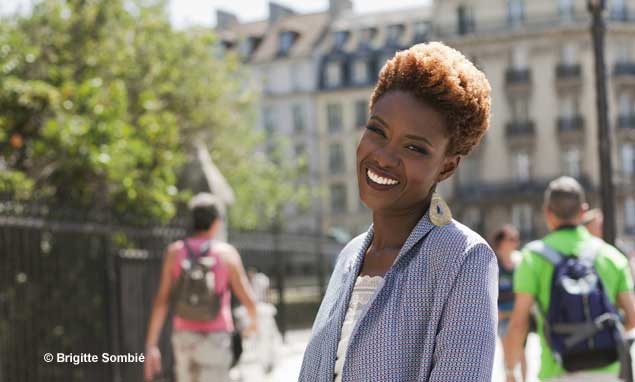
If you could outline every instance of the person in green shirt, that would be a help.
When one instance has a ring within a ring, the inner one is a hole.
[[[527,333],[530,311],[535,302],[546,310],[550,303],[551,285],[554,266],[542,256],[525,248],[522,260],[514,274],[513,288],[516,298],[510,321],[505,354],[505,368],[508,382],[515,381],[513,370],[524,350],[523,345]],[[542,239],[544,243],[564,255],[579,256],[582,250],[592,237],[586,228],[580,224],[583,214],[588,208],[585,198],[584,190],[576,180],[570,177],[560,177],[550,183],[545,193],[543,211],[550,233]],[[627,331],[635,329],[635,296],[633,292],[633,283],[627,260],[616,248],[606,243],[602,246],[594,264],[595,268],[611,303],[622,310],[625,318],[624,326]],[[544,333],[544,312],[538,308],[537,325],[542,350],[539,377],[541,381],[594,381],[603,382],[616,381],[620,364],[616,363],[603,369],[573,373],[568,373],[561,367],[549,346]]]

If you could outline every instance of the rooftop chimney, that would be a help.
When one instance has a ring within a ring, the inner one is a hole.
[[[220,30],[224,30],[228,29],[239,22],[239,21],[236,15],[230,12],[225,11],[216,9],[216,29]]]
[[[329,0],[329,11],[332,16],[339,16],[342,12],[351,10],[353,9],[353,5],[352,0]]]
[[[295,12],[290,8],[274,2],[269,1],[269,22],[272,23],[278,20],[283,17],[295,14]]]

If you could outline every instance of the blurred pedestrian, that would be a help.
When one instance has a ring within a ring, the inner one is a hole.
[[[635,298],[633,294],[633,284],[627,261],[617,249],[598,238],[593,237],[581,223],[583,214],[587,209],[584,190],[576,180],[570,177],[560,177],[550,183],[545,193],[544,204],[544,215],[550,233],[541,240],[532,242],[524,247],[522,260],[514,274],[515,303],[510,322],[505,360],[507,380],[514,381],[513,370],[523,350],[523,342],[527,333],[530,309],[536,301],[539,307],[537,321],[542,351],[539,375],[540,381],[616,381],[619,367],[617,360],[623,361],[624,371],[631,368],[627,349],[621,339],[625,335],[615,306],[622,308],[624,315],[624,327],[628,330],[635,329]]]
[[[252,267],[247,273],[253,289],[257,304],[256,308],[258,317],[259,327],[258,333],[249,339],[246,347],[246,358],[250,358],[254,359],[261,365],[262,369],[265,373],[271,373],[274,367],[282,345],[282,337],[275,320],[277,310],[275,306],[269,302],[269,294],[270,282],[269,277],[265,274]],[[242,326],[244,321],[248,321],[247,313],[244,307],[235,308],[235,315],[240,326]]]
[[[589,210],[585,212],[582,218],[582,223],[590,233],[594,236],[599,238],[603,238],[603,215],[602,211],[598,208],[594,208]]]
[[[518,230],[512,225],[508,224],[499,228],[493,233],[491,241],[492,247],[497,256],[499,272],[498,305],[498,332],[503,348],[503,354],[505,354],[506,348],[506,344],[509,322],[514,303],[513,280],[514,270],[521,260],[522,254],[518,251],[519,241],[519,235]],[[521,353],[521,360],[522,380],[524,381],[526,374],[526,362],[524,353]]]
[[[372,212],[372,225],[368,231],[349,242],[340,254],[312,329],[312,335],[305,352],[299,382],[421,381],[470,382],[491,380],[496,337],[497,268],[495,255],[485,240],[467,227],[452,219],[449,207],[436,191],[437,185],[455,173],[461,159],[477,145],[489,125],[490,87],[485,75],[459,52],[441,43],[435,42],[414,46],[398,53],[383,66],[370,101],[370,118],[357,147],[357,177],[360,199]]]
[[[247,271],[248,278],[252,287],[253,292],[257,302],[268,303],[269,301],[270,279],[265,273],[259,272],[257,268],[251,267]]]
[[[214,197],[210,194],[204,193],[195,196],[190,203],[194,232],[193,236],[171,244],[168,248],[164,259],[159,289],[155,298],[147,332],[144,372],[145,380],[152,380],[161,370],[161,359],[158,343],[169,305],[174,309],[172,341],[177,382],[229,382],[229,371],[232,360],[232,334],[234,327],[231,312],[231,297],[230,288],[249,313],[250,322],[242,334],[249,336],[257,330],[257,320],[254,297],[239,254],[232,245],[214,239],[220,224],[219,210]]]

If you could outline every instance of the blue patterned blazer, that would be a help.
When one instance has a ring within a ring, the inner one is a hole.
[[[497,316],[498,268],[495,255],[484,239],[465,226],[455,221],[443,227],[433,226],[426,213],[418,223],[409,236],[391,268],[360,316],[352,332],[341,379],[345,382],[394,381],[482,382],[491,381],[496,335]],[[312,335],[305,352],[299,382],[332,382],[339,338],[355,280],[361,268],[363,257],[373,237],[372,225],[368,232],[355,238],[341,251],[312,329]]]

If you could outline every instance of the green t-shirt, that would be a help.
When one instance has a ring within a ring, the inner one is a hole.
[[[539,254],[523,249],[523,259],[514,272],[514,293],[528,293],[537,300],[540,313],[537,318],[537,324],[541,347],[541,366],[538,378],[547,378],[561,375],[565,372],[557,362],[547,343],[543,330],[543,310],[547,310],[550,302],[550,290],[554,266]],[[609,300],[615,305],[618,293],[632,291],[634,286],[627,259],[615,248],[607,244],[601,249],[594,265],[608,295]],[[582,226],[559,229],[549,234],[542,240],[548,245],[562,254],[578,256],[587,240],[591,238],[590,233]],[[616,363],[599,371],[615,371],[617,376],[620,364]]]

